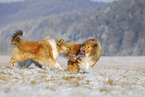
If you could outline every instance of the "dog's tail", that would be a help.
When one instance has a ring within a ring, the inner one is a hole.
[[[23,31],[21,30],[17,30],[13,33],[11,41],[12,46],[13,45],[17,45],[20,41],[20,37],[24,35]]]

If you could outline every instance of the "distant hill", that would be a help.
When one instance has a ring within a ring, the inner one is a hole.
[[[76,11],[63,13],[62,14],[45,17],[38,18],[12,24],[9,25],[1,29],[0,30],[0,37],[1,35],[0,41],[10,41],[10,37],[12,33],[12,31],[16,31],[14,30],[19,29],[25,30],[26,34],[23,38],[27,40],[36,41],[41,40],[47,35],[48,35],[54,38],[58,38],[58,39],[62,38],[67,41],[68,40],[73,40],[77,43],[83,42],[84,41],[90,38],[97,38],[99,39],[101,43],[103,48],[102,55],[113,55],[111,56],[124,55],[126,56],[131,55],[145,55],[145,10],[145,0],[120,0],[109,4],[103,7],[97,8],[93,10]],[[8,51],[12,49],[9,47],[4,47],[10,49],[4,49]]]
[[[96,8],[102,6],[104,6],[104,3],[102,2],[92,2],[89,0],[27,0],[23,2],[1,3],[0,4],[0,26],[6,25],[7,24],[19,21],[23,21],[25,20],[37,18],[41,16],[46,16],[55,14],[59,14],[63,12],[70,12],[76,10],[87,10]]]

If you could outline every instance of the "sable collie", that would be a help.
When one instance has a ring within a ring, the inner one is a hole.
[[[90,66],[93,67],[99,59],[101,55],[102,48],[100,42],[96,39],[97,40],[93,39],[90,39],[81,44],[75,44],[73,43],[72,45],[68,45],[71,49],[71,50],[67,53],[69,54],[68,57],[69,58],[68,63],[68,67],[66,71],[76,71],[81,72],[79,71],[83,72],[88,70]],[[74,49],[72,49],[72,48],[73,47],[77,47]],[[67,43],[65,44],[69,44],[71,43]],[[77,49],[77,52],[76,50]]]
[[[11,64],[17,62],[21,62],[29,58],[30,59],[31,59],[40,63],[45,69],[49,71],[50,69],[48,68],[53,67],[58,68],[63,71],[63,70],[59,64],[57,63],[55,59],[61,54],[66,51],[66,52],[70,50],[65,44],[65,42],[61,39],[60,41],[56,39],[49,39],[46,41],[42,41],[34,42],[28,41],[21,39],[20,40],[20,36],[23,36],[23,32],[21,30],[17,30],[12,36],[11,44],[15,46],[13,49],[13,52],[12,57],[8,65],[9,66],[11,66]]]
[[[27,59],[21,62],[17,62],[18,67],[21,68],[28,68],[32,63],[36,64],[34,65],[40,68],[42,68],[42,65],[35,61],[31,59]],[[44,38],[44,42],[45,40],[47,43],[48,39],[53,39],[49,36],[47,36]]]

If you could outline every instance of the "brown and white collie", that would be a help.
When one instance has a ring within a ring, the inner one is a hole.
[[[73,43],[74,44],[70,45],[71,43],[70,42],[66,43],[66,45],[69,44],[69,45],[67,45],[72,49],[68,52],[67,55],[69,59],[68,62],[68,67],[66,71],[74,71],[81,72],[79,71],[83,72],[88,70],[90,68],[88,67],[93,67],[99,59],[101,55],[102,48],[100,42],[96,39],[90,39],[81,44],[77,44]],[[76,49],[73,49],[71,48],[75,48]]]
[[[49,71],[50,69],[48,68],[53,67],[58,68],[63,71],[63,70],[59,64],[57,63],[55,59],[61,54],[64,52],[66,52],[70,50],[65,44],[65,42],[61,39],[60,41],[56,39],[49,39],[44,41],[40,41],[34,42],[28,41],[21,39],[20,40],[20,36],[23,36],[23,32],[21,30],[17,30],[12,36],[11,44],[15,46],[13,49],[13,52],[12,57],[8,65],[9,66],[11,66],[11,64],[17,62],[21,62],[29,58],[30,59],[31,59],[40,63],[45,69]]]

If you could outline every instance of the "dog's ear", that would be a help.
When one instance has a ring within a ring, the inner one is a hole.
[[[93,46],[93,47],[97,47],[97,43],[96,42]]]
[[[84,43],[80,46],[83,47],[87,45]]]
[[[57,45],[62,46],[64,44],[64,40],[62,38],[57,44]]]
[[[64,40],[62,38],[59,42],[60,44],[64,42]]]
[[[93,48],[94,47],[97,47],[99,42],[96,38]]]

